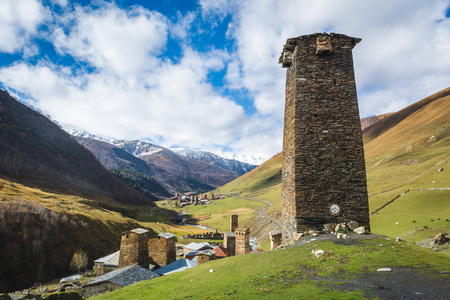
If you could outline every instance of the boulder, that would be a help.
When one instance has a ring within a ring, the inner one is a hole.
[[[334,231],[334,224],[328,223],[329,224],[325,224],[323,225],[325,233],[326,232],[330,232],[330,233]]]
[[[441,245],[445,244],[447,241],[447,239],[445,235],[446,234],[440,233],[439,234],[435,236],[434,240],[434,244]]]
[[[297,241],[305,236],[305,234],[303,233],[294,233],[293,236],[295,241]]]
[[[360,226],[360,227],[354,229],[353,231],[358,234],[365,234],[365,228],[364,226]]]
[[[347,223],[347,226],[350,231],[354,231],[355,229],[359,227],[359,223],[355,221],[351,221]]]
[[[348,238],[347,234],[337,233],[337,239],[347,239]]]
[[[345,223],[340,223],[336,225],[335,228],[335,232],[342,231],[347,231],[347,227]]]
[[[325,254],[325,251],[323,250],[317,250],[313,252],[315,253],[313,254],[317,257],[315,258],[319,258]]]

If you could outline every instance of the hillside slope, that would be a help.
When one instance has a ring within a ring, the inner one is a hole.
[[[229,170],[237,172],[240,176],[248,172],[257,167],[256,165],[253,165],[233,159],[226,159],[218,155],[214,154],[210,152],[181,149],[177,150],[174,150],[174,152],[180,155],[188,157],[196,160],[201,161]]]
[[[108,143],[101,141],[88,138],[76,137],[77,141],[89,149],[105,167],[118,176],[124,181],[136,188],[145,195],[150,194],[160,198],[167,197],[177,192],[205,192],[227,183],[235,179],[240,175],[237,172],[206,162],[177,154],[173,151],[163,147],[140,141],[123,141],[119,140]]]
[[[87,253],[90,262],[99,257],[117,250],[120,232],[141,226],[136,220],[151,215],[156,209],[152,201],[118,179],[101,165],[91,153],[45,117],[13,99],[4,90],[0,93],[0,292],[19,289],[31,286],[36,282],[47,281],[71,272],[69,265],[71,259],[76,250],[81,249]],[[158,208],[159,217],[163,214]]]
[[[111,198],[118,202],[151,205],[151,201],[119,180],[104,168],[97,160],[92,153],[80,145],[70,136],[47,118],[25,106],[9,96],[7,92],[0,90],[0,166],[1,174],[17,179],[49,188],[55,185],[59,188],[70,189],[90,194],[97,194]]]
[[[121,179],[123,181],[137,190],[146,196],[158,198],[170,197],[173,193],[171,192],[174,187],[165,185],[154,178],[157,177],[161,177],[158,175],[165,172],[163,170],[142,160],[126,151],[109,143],[88,138],[78,137],[74,137],[78,142],[90,150],[102,164],[106,168]]]

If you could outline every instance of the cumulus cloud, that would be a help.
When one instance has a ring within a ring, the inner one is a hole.
[[[0,3],[0,52],[9,53],[11,54],[26,51],[29,42],[30,36],[37,34],[37,27],[45,21],[48,16],[48,12],[38,0],[2,0]],[[36,54],[36,48],[32,51]],[[28,55],[33,52],[27,52]]]
[[[450,79],[450,19],[445,16],[450,0],[423,1],[419,0],[378,1],[340,0],[333,1],[279,0],[199,0],[200,8],[179,13],[171,18],[139,6],[122,9],[113,2],[98,1],[95,8],[73,4],[69,5],[66,0],[49,1],[64,8],[50,14],[37,0],[5,1],[0,1],[0,53],[21,53],[24,60],[0,69],[0,81],[4,86],[16,91],[66,127],[84,130],[104,137],[128,139],[144,139],[168,147],[183,147],[206,150],[230,149],[239,154],[252,154],[268,158],[281,150],[284,104],[285,71],[277,61],[287,38],[318,32],[337,32],[363,39],[353,50],[361,116],[365,116],[395,111],[448,86]],[[41,24],[46,24],[50,31],[42,38],[53,45],[60,58],[69,57],[76,64],[62,66],[48,58],[25,60],[39,53],[38,44],[30,44],[32,37],[41,35],[38,29]],[[197,44],[199,39],[219,39],[215,31],[220,22],[227,22],[226,44],[222,50],[210,44]],[[176,58],[172,58],[165,53],[170,43],[178,43]],[[218,74],[226,73],[222,87],[210,80],[213,73]],[[246,113],[240,101],[229,96],[241,94],[245,99]],[[250,101],[254,107],[247,108]]]
[[[229,71],[228,78],[231,88],[245,88],[253,92],[255,105],[259,112],[279,116],[281,112],[277,107],[283,107],[284,92],[279,88],[283,81],[284,75],[277,63],[278,57],[287,38],[317,32],[332,31],[362,38],[362,42],[354,48],[356,74],[360,99],[360,109],[363,116],[387,112],[400,108],[448,86],[448,75],[450,36],[450,20],[445,18],[445,13],[450,5],[449,1],[388,1],[299,1],[252,0],[241,2],[233,20],[231,36],[237,40],[239,61]],[[444,79],[434,81],[436,76]]]
[[[166,44],[168,31],[168,22],[164,16],[157,12],[152,12],[138,6],[134,6],[127,11],[119,8],[114,4],[106,3],[99,8],[95,9],[77,6],[74,12],[66,15],[61,19],[62,25],[55,28],[53,34],[53,41],[57,51],[71,55],[81,60],[88,62],[97,68],[106,69],[120,75],[127,75],[139,72],[146,69],[153,68],[159,63],[157,56]],[[69,27],[69,33],[64,32]]]

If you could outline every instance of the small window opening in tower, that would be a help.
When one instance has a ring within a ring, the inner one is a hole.
[[[336,79],[333,79],[333,85],[336,85]]]

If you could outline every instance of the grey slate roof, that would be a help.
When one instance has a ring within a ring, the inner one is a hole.
[[[175,237],[175,235],[170,233],[164,232],[166,233],[160,233],[158,236],[168,239],[174,237]]]
[[[207,242],[199,243],[194,243],[194,242],[185,246],[185,248],[196,251],[202,250],[206,250],[207,248],[211,249],[215,248],[212,245]]]
[[[154,271],[156,273],[162,275],[167,275],[171,273],[183,271],[183,270],[194,267],[197,265],[197,259],[196,257],[191,260],[187,259],[180,259],[172,263]]]
[[[210,256],[215,255],[216,253],[215,251],[208,249],[206,250],[204,250],[198,253],[197,252],[197,256],[199,254],[204,254]]]
[[[109,255],[98,259],[93,262],[95,263],[103,263],[104,266],[118,266],[119,257],[120,255],[120,251],[118,251]]]
[[[88,286],[104,282],[111,282],[123,287],[133,284],[137,282],[154,278],[159,277],[159,275],[140,266],[137,264],[118,269],[105,274],[94,279],[87,283],[85,286]]]
[[[147,233],[150,231],[143,228],[136,228],[129,231],[132,232],[139,234]]]

